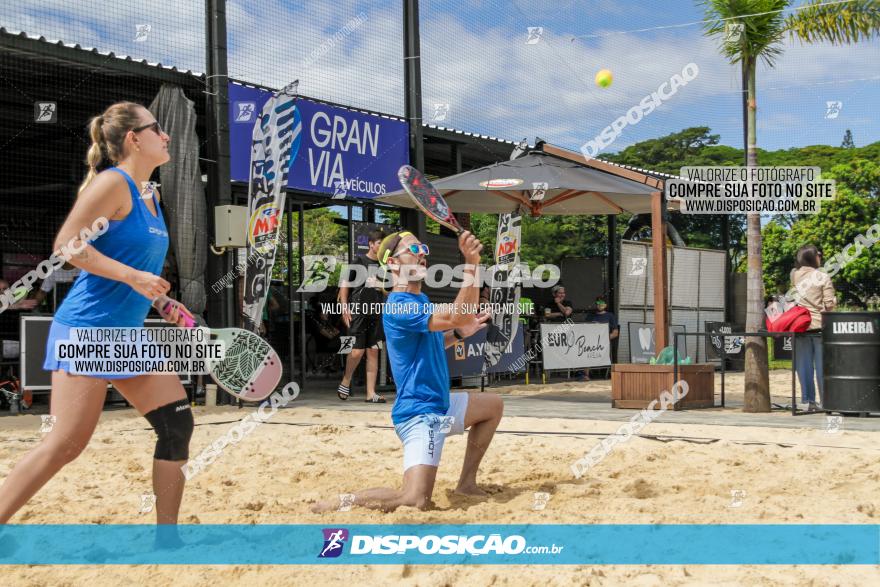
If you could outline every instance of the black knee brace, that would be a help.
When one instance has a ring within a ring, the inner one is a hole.
[[[154,454],[155,459],[171,461],[177,461],[188,460],[189,454],[188,448],[194,427],[194,422],[188,399],[181,400],[162,406],[146,414],[145,418],[150,422],[158,437]]]

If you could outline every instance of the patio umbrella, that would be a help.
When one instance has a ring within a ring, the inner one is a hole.
[[[172,247],[176,259],[180,285],[180,301],[194,314],[200,318],[206,304],[205,275],[208,248],[207,235],[207,207],[199,163],[199,138],[196,133],[196,113],[194,104],[179,86],[163,84],[149,109],[172,138],[169,144],[170,161],[160,168],[162,203],[167,212]]]
[[[510,213],[518,211],[534,216],[549,215],[605,215],[626,212],[637,214],[651,213],[651,195],[657,188],[539,151],[535,151],[513,160],[505,161],[431,182],[444,196],[453,212]],[[404,191],[400,190],[378,198],[376,202],[414,209],[414,204]]]
[[[551,215],[611,215],[626,212],[634,214],[651,214],[652,228],[666,234],[666,223],[662,213],[664,181],[639,172],[599,160],[585,161],[579,153],[545,144],[540,148],[520,157],[433,181],[433,185],[442,193],[453,212],[511,213],[518,212],[534,216]],[[654,308],[654,323],[658,348],[667,345],[668,303],[666,287],[666,271],[665,239],[653,239],[653,253]],[[375,199],[379,203],[415,209],[415,204],[404,191],[400,190]],[[678,201],[666,200],[667,209],[678,210]]]

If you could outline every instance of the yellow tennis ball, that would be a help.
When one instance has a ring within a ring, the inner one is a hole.
[[[17,302],[26,297],[29,293],[29,289],[24,287],[19,287],[14,290],[14,301]]]
[[[613,80],[613,77],[611,71],[607,69],[603,69],[596,73],[595,82],[598,87],[606,88],[610,86]]]

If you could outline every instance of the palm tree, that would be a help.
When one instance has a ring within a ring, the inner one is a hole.
[[[827,41],[833,44],[848,44],[880,34],[880,0],[853,0],[848,2],[815,0],[794,8],[792,0],[699,0],[706,13],[705,35],[722,38],[721,52],[732,63],[740,63],[747,94],[747,166],[757,166],[756,109],[756,66],[759,58],[771,68],[783,50],[782,40],[787,36],[807,43]],[[747,296],[746,331],[757,332],[763,323],[762,238],[759,214],[749,214],[747,218]],[[767,347],[766,338],[747,338],[745,358],[745,412],[770,412],[770,403]]]

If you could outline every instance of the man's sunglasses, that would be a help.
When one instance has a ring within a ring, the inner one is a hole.
[[[405,252],[409,252],[414,255],[424,254],[425,256],[429,256],[429,249],[428,245],[423,243],[417,244],[411,244],[407,247],[398,253],[392,256],[396,257]]]
[[[159,122],[155,120],[155,122],[132,129],[134,133],[140,132],[144,130],[149,129],[153,130],[157,135],[161,136],[163,131]]]

